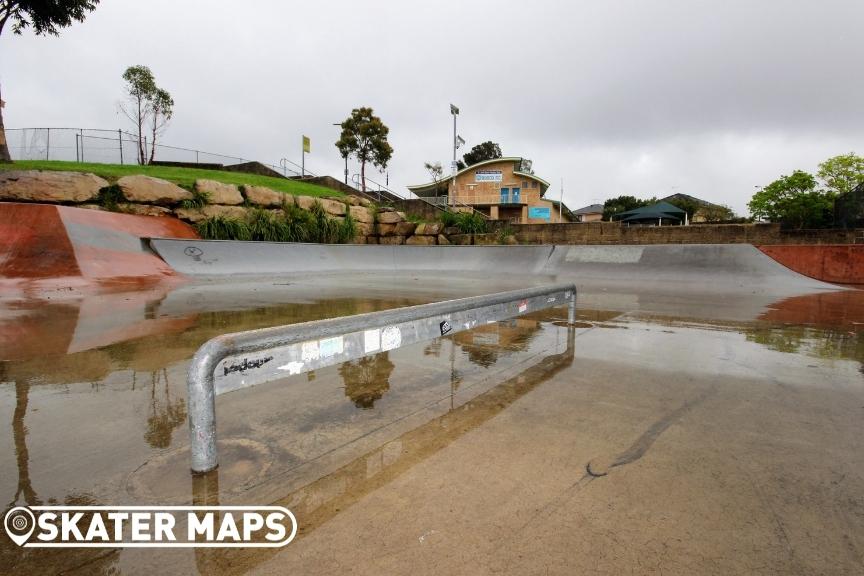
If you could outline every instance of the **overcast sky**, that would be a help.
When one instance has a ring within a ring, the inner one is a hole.
[[[681,192],[727,205],[742,214],[755,188],[797,168],[814,172],[823,159],[853,150],[864,155],[864,3],[859,0],[571,1],[340,1],[104,0],[86,22],[66,30],[59,38],[2,35],[0,67],[7,127],[54,126],[127,127],[115,106],[122,96],[121,74],[128,65],[146,64],[175,99],[175,115],[164,142],[277,163],[283,156],[299,162],[301,133],[312,138],[307,168],[341,178],[343,165],[334,145],[340,123],[355,106],[371,106],[389,127],[394,153],[389,169],[391,187],[406,193],[404,185],[428,181],[423,161],[450,161],[452,136],[449,102],[460,106],[459,133],[471,146],[490,139],[499,143],[505,155],[533,158],[535,172],[553,184],[547,195],[557,199],[563,177],[566,203],[573,209],[622,194],[649,197]]]

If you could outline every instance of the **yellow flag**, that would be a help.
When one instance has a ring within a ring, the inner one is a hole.
[[[303,151],[306,153],[310,153],[311,149],[311,142],[310,138],[304,135],[302,138],[303,147]]]

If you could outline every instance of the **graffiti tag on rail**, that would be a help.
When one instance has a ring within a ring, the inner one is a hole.
[[[265,364],[273,360],[273,356],[269,356],[263,358],[251,360],[244,358],[242,362],[238,364],[227,365],[223,368],[224,372],[224,377],[231,373],[238,372],[244,372],[248,370],[257,369],[261,367]]]

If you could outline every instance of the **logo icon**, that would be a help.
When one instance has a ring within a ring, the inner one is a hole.
[[[452,328],[450,324],[446,321],[442,321],[439,326],[440,328],[440,332],[442,336],[446,334],[452,330]]]
[[[35,518],[33,514],[28,508],[22,507],[16,507],[9,510],[5,516],[4,523],[7,533],[11,540],[19,546],[26,542],[35,529]]]

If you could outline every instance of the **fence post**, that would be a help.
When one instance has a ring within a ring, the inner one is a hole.
[[[79,157],[79,135],[75,133],[75,137],[76,157],[76,162],[80,162]]]
[[[196,164],[200,163],[199,162],[199,151],[197,150],[195,150],[196,160]]]
[[[51,159],[50,158],[50,128],[47,128],[46,147],[46,161]]]
[[[122,166],[124,163],[123,155],[122,138],[122,130],[118,128],[118,140],[119,144],[120,162]]]
[[[83,129],[79,129],[80,137],[80,162],[84,163],[84,146],[83,133]]]

